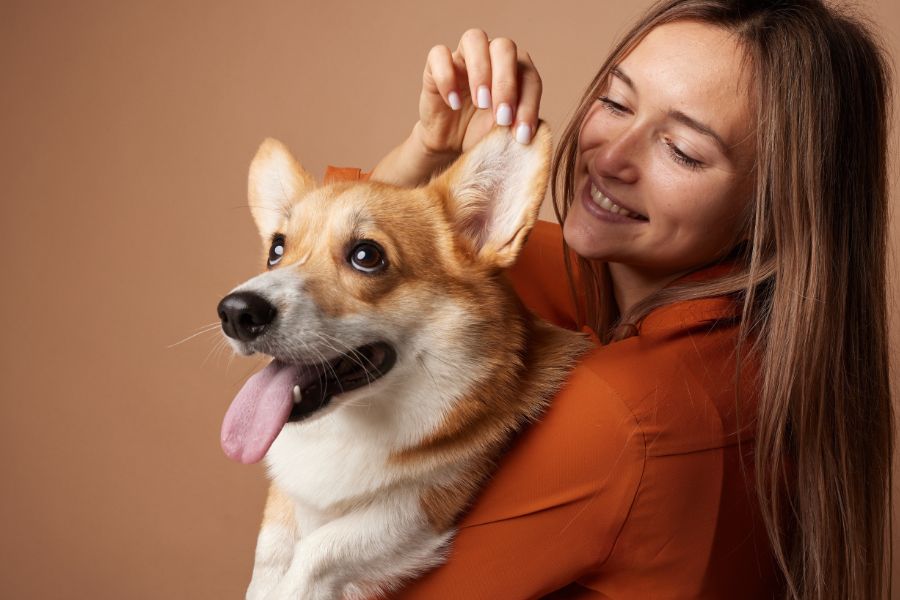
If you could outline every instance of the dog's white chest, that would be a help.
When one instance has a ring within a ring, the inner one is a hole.
[[[298,425],[289,424],[272,445],[266,457],[270,473],[275,482],[292,497],[306,505],[327,511],[334,505],[356,500],[378,491],[391,483],[392,479],[388,452],[384,444],[364,433],[347,431],[333,415],[314,423]]]

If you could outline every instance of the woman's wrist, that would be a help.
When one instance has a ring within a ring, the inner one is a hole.
[[[374,167],[370,175],[370,180],[379,181],[405,187],[414,187],[424,184],[436,173],[448,165],[460,155],[455,151],[437,152],[432,150],[422,141],[420,125],[418,121],[409,136]]]

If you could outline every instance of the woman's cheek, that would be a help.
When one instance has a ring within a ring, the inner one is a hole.
[[[605,121],[606,114],[602,110],[601,104],[597,101],[585,117],[579,132],[578,140],[579,150],[593,148],[603,141],[603,132],[608,129],[608,125]]]

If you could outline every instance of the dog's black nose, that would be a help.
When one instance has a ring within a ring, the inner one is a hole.
[[[221,320],[223,330],[227,336],[243,341],[249,341],[258,337],[275,318],[277,311],[275,307],[264,298],[252,292],[236,292],[228,295],[221,300],[216,309]]]

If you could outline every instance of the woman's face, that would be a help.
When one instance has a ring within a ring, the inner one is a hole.
[[[628,265],[651,277],[667,277],[706,263],[729,251],[739,239],[742,213],[749,201],[752,189],[751,172],[755,154],[754,125],[751,115],[750,89],[742,69],[742,49],[730,34],[721,28],[695,22],[682,21],[655,27],[614,70],[609,83],[586,115],[579,136],[575,181],[575,196],[564,225],[565,240],[580,256]]]

